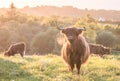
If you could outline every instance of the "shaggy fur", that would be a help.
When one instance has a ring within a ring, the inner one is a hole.
[[[63,29],[62,32],[65,36],[66,40],[66,41],[62,48],[61,53],[63,59],[65,63],[70,71],[74,71],[73,70],[75,66],[76,65],[78,73],[78,74],[80,73],[80,69],[81,65],[82,64],[86,62],[88,58],[90,53],[89,48],[89,46],[82,34],[83,30],[82,29],[72,28],[65,28],[67,29]]]
[[[104,46],[99,44],[94,44],[90,43],[89,45],[90,49],[90,54],[97,54],[102,57],[103,57],[104,54],[110,54],[111,53],[110,48]]]
[[[18,53],[22,56],[20,57],[23,57],[25,53],[25,43],[21,42],[21,43],[12,44],[7,51],[6,50],[4,55],[7,56],[13,56]]]

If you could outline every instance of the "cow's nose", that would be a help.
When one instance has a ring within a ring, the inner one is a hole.
[[[71,43],[74,41],[74,37],[73,36],[69,36],[68,39]]]
[[[69,36],[68,38],[69,40],[73,40],[73,36]]]

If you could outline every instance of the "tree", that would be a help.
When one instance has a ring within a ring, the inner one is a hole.
[[[10,34],[9,30],[5,29],[2,29],[1,27],[0,32],[0,49],[1,47],[0,52],[2,49],[2,51],[6,49],[8,47],[9,43]]]
[[[113,47],[115,44],[115,37],[112,32],[108,31],[103,31],[99,33],[98,34],[96,38],[96,43],[101,44],[108,47]]]
[[[89,23],[93,22],[96,23],[96,20],[89,14],[87,14],[86,17],[86,21]]]
[[[10,9],[7,13],[8,19],[11,20],[15,20],[17,17],[17,13],[16,8],[12,2],[10,5]]]
[[[120,25],[118,24],[119,25],[115,28],[113,33],[116,35],[116,44],[115,49],[120,51]]]
[[[37,53],[42,54],[49,53],[53,52],[53,51],[55,44],[55,40],[57,33],[58,32],[54,29],[48,29],[47,31],[38,33],[32,40],[31,43],[30,47],[31,47],[30,51],[31,49],[31,53]]]

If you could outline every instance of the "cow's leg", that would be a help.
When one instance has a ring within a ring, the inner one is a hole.
[[[7,55],[9,57],[12,55]]]
[[[63,55],[62,57],[65,64],[66,64],[68,71],[70,71],[70,65],[67,58]]]
[[[68,61],[66,61],[66,63],[68,70],[69,71],[73,72],[74,64]]]
[[[23,57],[23,53],[20,53],[21,57]]]
[[[21,57],[23,57],[25,55],[25,51],[24,51],[20,53]]]
[[[73,62],[72,64],[71,62],[71,72],[73,72],[74,66]]]
[[[64,55],[66,54],[63,54],[62,56],[62,57],[67,67],[68,71],[72,71],[71,70],[70,58]]]
[[[79,75],[80,71],[81,63],[77,63],[76,65],[78,73]]]
[[[71,62],[70,65],[70,69],[72,73],[74,68],[74,63]]]
[[[103,57],[103,54],[99,54],[100,57]]]
[[[14,54],[10,56],[15,56],[15,54]]]
[[[72,54],[69,54],[68,59],[68,63],[70,67],[69,71],[70,69],[71,73],[72,71],[73,73],[74,65],[73,61],[70,55]]]
[[[71,67],[68,63],[67,65],[68,71],[71,71]]]
[[[23,55],[25,55],[25,51],[23,51]]]
[[[65,61],[66,65],[67,65],[68,71],[74,72],[73,71],[74,67],[74,64],[73,63],[69,61]]]
[[[15,56],[15,53],[11,54],[8,56]]]

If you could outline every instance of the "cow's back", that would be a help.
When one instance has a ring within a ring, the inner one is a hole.
[[[17,44],[13,44],[11,48],[11,50],[15,53],[20,53],[24,51],[25,49],[25,43],[15,43]]]
[[[25,43],[20,43],[16,44],[16,50],[24,51],[25,49]]]
[[[102,52],[103,47],[101,45],[95,44],[89,44],[90,48],[90,53],[98,54]]]

